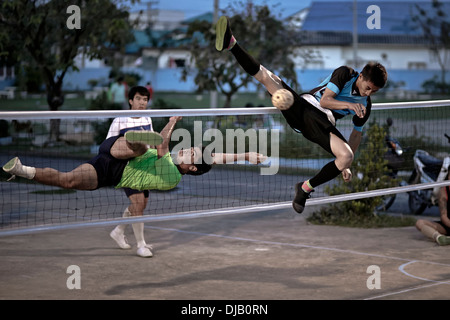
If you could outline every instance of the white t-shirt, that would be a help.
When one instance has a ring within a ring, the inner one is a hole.
[[[149,117],[131,118],[133,117],[121,117],[119,118],[115,118],[112,123],[109,129],[106,139],[114,136],[123,135],[128,131],[133,130],[141,130],[154,131],[151,118]]]

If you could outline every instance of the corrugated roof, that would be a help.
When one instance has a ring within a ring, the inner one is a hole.
[[[311,45],[348,46],[352,45],[353,37],[352,32],[342,31],[344,32],[336,31],[301,31],[298,35],[299,42],[303,45]],[[429,41],[426,37],[419,35],[380,35],[374,34],[376,35],[358,34],[358,43],[365,44],[377,44],[420,45],[428,45]]]

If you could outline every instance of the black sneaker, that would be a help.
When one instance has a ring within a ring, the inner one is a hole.
[[[232,34],[229,21],[227,17],[225,16],[221,16],[216,25],[216,50],[220,52],[228,48],[229,45],[231,40]]]
[[[306,200],[310,198],[311,197],[310,193],[314,191],[314,190],[309,193],[305,192],[302,188],[301,185],[302,187],[303,182],[301,183],[296,183],[295,188],[296,194],[292,204],[294,209],[297,213],[302,213],[305,207]]]

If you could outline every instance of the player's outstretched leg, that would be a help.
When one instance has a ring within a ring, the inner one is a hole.
[[[14,176],[17,176],[26,178],[32,180],[34,177],[36,173],[36,169],[33,167],[24,166],[18,157],[15,157],[9,161],[3,166],[3,170],[8,173],[9,173]]]
[[[139,143],[147,145],[152,145],[156,146],[160,145],[163,141],[162,137],[158,132],[139,130],[141,131],[129,131],[125,133],[125,139],[130,143]]]
[[[215,44],[216,50],[220,52],[226,49],[230,50],[232,47],[236,42],[233,35],[231,30],[229,21],[227,17],[225,16],[221,16],[218,21],[216,25],[216,42]]]
[[[272,101],[275,107],[281,110],[286,110],[290,108],[294,102],[293,95],[284,87],[281,79],[263,66],[243,48],[239,44],[236,39],[231,30],[229,19],[225,16],[222,16],[216,25],[216,50],[220,51],[227,50],[231,52],[239,64],[246,72],[252,76],[264,86],[270,94],[274,96]]]
[[[113,240],[115,240],[118,246],[123,249],[130,249],[131,247],[128,243],[127,239],[124,233],[127,225],[126,224],[123,224],[116,226],[116,228],[111,231],[110,236]],[[127,218],[131,216],[130,212],[129,212],[128,208],[126,208],[123,214],[123,218]]]
[[[297,213],[302,213],[304,210],[306,204],[306,200],[310,198],[311,196],[311,192],[314,192],[314,190],[308,191],[310,192],[305,192],[302,186],[305,183],[303,182],[295,184],[295,196],[292,204],[294,209]]]

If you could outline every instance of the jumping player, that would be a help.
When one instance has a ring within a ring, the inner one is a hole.
[[[319,145],[337,159],[325,165],[312,179],[295,184],[295,197],[293,201],[293,207],[296,212],[302,213],[306,202],[314,188],[335,178],[342,172],[343,177],[346,182],[350,181],[352,177],[350,169],[356,151],[361,141],[363,127],[370,115],[371,107],[370,96],[384,86],[387,80],[387,73],[384,67],[378,63],[368,63],[360,73],[346,66],[340,67],[333,71],[319,86],[308,93],[299,95],[277,76],[267,69],[245,51],[239,44],[233,34],[227,17],[222,16],[216,26],[216,50],[220,51],[227,50],[231,52],[244,70],[265,86],[268,91],[272,96],[278,89],[286,89],[292,93],[294,101],[290,108],[281,111],[287,122],[296,132],[302,133],[305,138]],[[347,115],[352,115],[354,127],[348,142],[335,126],[335,121]]]

